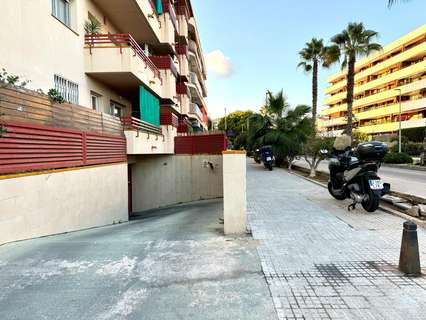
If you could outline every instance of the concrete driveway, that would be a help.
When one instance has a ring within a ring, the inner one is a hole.
[[[208,201],[145,213],[131,223],[4,245],[0,247],[0,319],[10,320],[69,319],[145,319],[165,320],[170,319],[277,319],[269,291],[261,270],[260,261],[256,250],[257,242],[248,237],[236,239],[223,236],[219,218],[222,213],[222,201]]]

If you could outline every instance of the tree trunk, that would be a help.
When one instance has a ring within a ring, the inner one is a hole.
[[[312,166],[310,170],[310,172],[309,177],[313,178],[316,177],[316,171],[314,166]]]
[[[347,124],[347,133],[351,138],[351,143],[353,140],[353,110],[354,90],[354,86],[355,68],[356,58],[355,54],[354,54],[349,57],[348,65],[347,84],[347,115],[348,119]]]
[[[312,85],[312,113],[314,129],[316,130],[317,112],[318,91],[318,61],[314,60],[313,66]]]

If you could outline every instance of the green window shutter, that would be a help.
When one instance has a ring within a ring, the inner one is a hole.
[[[156,10],[158,15],[164,14],[163,13],[163,11],[162,0],[158,0],[154,1],[156,2]]]
[[[140,86],[140,110],[141,120],[159,126],[160,124],[160,106],[159,99],[157,98],[143,86]]]

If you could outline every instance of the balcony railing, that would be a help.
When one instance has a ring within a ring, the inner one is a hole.
[[[198,105],[194,103],[190,103],[190,113],[194,114],[198,117],[200,121],[203,121],[203,115]]]
[[[133,117],[123,117],[122,119],[122,123],[125,130],[134,130],[158,135],[162,135],[162,132],[161,127],[153,125],[149,123]]]
[[[161,77],[160,72],[153,62],[150,59],[136,41],[130,34],[97,34],[93,35],[85,35],[85,45],[89,48],[91,53],[92,48],[111,48],[111,44],[115,46],[122,52],[122,48],[126,48],[129,47],[133,49],[134,55],[138,57],[145,62],[146,67],[150,68],[154,75],[156,77],[162,81]]]
[[[191,72],[189,73],[190,79],[189,79],[191,84],[195,85],[200,92],[201,92],[201,86],[197,76],[194,72]]]
[[[164,56],[150,56],[150,58],[151,60],[158,69],[170,69],[174,76],[177,77],[177,73],[178,74],[176,66],[171,56],[167,55],[162,55]]]

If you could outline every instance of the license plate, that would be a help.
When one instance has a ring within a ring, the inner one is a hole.
[[[266,157],[266,161],[271,161],[273,159],[270,157]]]
[[[374,190],[380,190],[384,189],[384,182],[381,180],[369,180],[369,184],[371,189]]]

